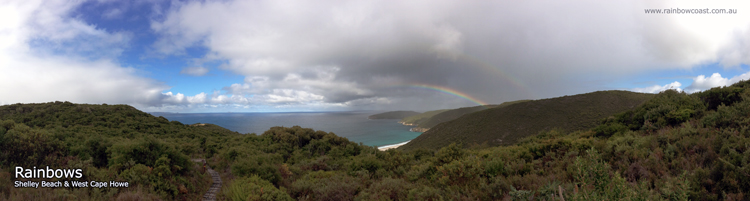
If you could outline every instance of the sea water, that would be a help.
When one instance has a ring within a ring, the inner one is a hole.
[[[422,132],[412,132],[408,130],[413,127],[400,124],[397,119],[382,119],[372,120],[367,118],[368,116],[377,113],[371,112],[296,112],[294,113],[154,113],[155,116],[162,116],[171,121],[178,121],[184,124],[207,123],[214,124],[244,134],[255,133],[259,135],[274,126],[282,126],[286,127],[299,126],[327,132],[332,132],[341,137],[345,137],[351,141],[370,146],[378,146],[378,147],[403,143],[419,136]]]

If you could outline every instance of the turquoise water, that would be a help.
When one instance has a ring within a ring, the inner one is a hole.
[[[382,146],[400,143],[414,139],[422,133],[418,132],[412,132],[408,130],[413,127],[400,124],[395,119],[377,120],[371,120],[366,117],[375,113],[371,112],[314,112],[304,113],[299,113],[154,113],[155,116],[163,116],[171,121],[178,121],[185,124],[204,123],[215,124],[228,129],[242,133],[255,133],[259,135],[270,128],[276,126],[282,126],[289,127],[297,125],[306,128],[310,128],[334,133],[339,136],[348,138],[350,141],[359,142],[369,146]]]

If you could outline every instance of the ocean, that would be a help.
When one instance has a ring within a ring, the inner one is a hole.
[[[241,133],[255,133],[260,135],[271,127],[278,126],[290,127],[298,125],[304,128],[310,128],[334,133],[339,136],[345,137],[351,141],[370,146],[375,146],[379,147],[403,143],[419,136],[422,132],[412,132],[408,130],[413,127],[400,124],[397,119],[383,119],[373,120],[366,118],[370,115],[375,114],[374,112],[292,112],[290,113],[152,113],[156,116],[162,116],[171,121],[178,121],[184,124],[205,123],[213,124]]]

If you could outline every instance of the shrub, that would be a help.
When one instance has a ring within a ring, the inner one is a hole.
[[[362,156],[354,158],[352,161],[349,166],[351,171],[366,170],[372,173],[376,172],[379,169],[383,167],[383,163],[379,160],[373,155],[365,155],[367,156]]]
[[[233,181],[224,192],[224,194],[228,199],[236,201],[245,201],[249,200],[256,201],[282,201],[286,200],[290,201],[294,200],[287,194],[277,188],[268,181],[261,178],[256,175],[253,176],[240,178]]]
[[[606,122],[608,123],[601,124],[592,129],[595,133],[596,136],[601,137],[609,137],[617,133],[622,133],[626,131],[628,131],[628,127],[619,122]]]
[[[484,172],[481,165],[481,161],[474,157],[468,157],[461,160],[455,160],[447,164],[437,167],[436,179],[440,184],[447,185],[463,185],[479,179],[480,173]]]
[[[440,190],[427,186],[421,186],[410,190],[408,194],[408,200],[413,201],[440,201],[444,200]]]
[[[667,126],[672,126],[677,125],[690,119],[697,116],[701,116],[706,107],[702,101],[697,97],[688,95],[683,92],[679,92],[675,90],[667,90],[662,92],[639,107],[631,111],[627,111],[616,115],[614,119],[608,119],[602,122],[602,124],[610,124],[608,128],[598,126],[597,135],[615,134],[611,132],[621,131],[621,126],[615,123],[619,123],[625,126],[631,130],[653,130]]]
[[[235,163],[231,165],[231,170],[234,175],[240,177],[248,177],[252,175],[257,175],[257,176],[274,184],[274,185],[278,185],[278,183],[282,178],[279,168],[278,161],[274,161],[273,157],[264,155],[255,157],[242,159]]]
[[[156,162],[163,157],[169,160],[167,166],[171,174],[184,174],[191,166],[188,157],[183,154],[176,151],[175,148],[166,145],[158,139],[148,137],[144,139],[129,141],[125,141],[115,144],[109,149],[111,153],[111,157],[109,160],[109,166],[121,171],[132,167],[137,164],[143,164],[150,167],[157,167]]]
[[[7,132],[3,134],[2,151],[0,151],[1,165],[30,167],[45,164],[59,164],[56,160],[61,158],[65,155],[63,145],[57,140],[53,138],[48,130],[31,128],[21,123],[14,123],[11,121],[4,121],[2,128],[10,128]]]
[[[352,200],[359,191],[361,185],[359,181],[340,172],[328,171],[318,171],[316,172],[311,172],[301,178],[293,183],[290,192],[293,198],[300,200]]]
[[[729,86],[727,87],[718,87],[708,90],[701,92],[695,93],[695,96],[701,99],[706,105],[708,110],[715,110],[721,105],[731,106],[733,104],[742,100],[741,93],[747,89],[733,86]]]
[[[457,143],[451,143],[450,145],[442,148],[435,154],[435,158],[437,159],[438,164],[442,164],[449,163],[455,160],[459,160],[465,155],[461,146],[456,144]]]
[[[412,185],[402,179],[396,179],[387,177],[383,179],[374,183],[368,188],[366,189],[355,198],[355,200],[403,200],[407,199],[408,193],[412,186]]]
[[[505,163],[502,159],[496,158],[484,163],[484,167],[485,173],[487,176],[492,177],[504,175],[507,176],[507,173],[505,169]]]

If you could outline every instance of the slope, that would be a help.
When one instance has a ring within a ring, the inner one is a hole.
[[[197,165],[190,161],[190,157],[211,157],[220,149],[221,139],[240,136],[240,134],[215,125],[189,126],[176,121],[169,121],[163,117],[156,117],[127,105],[100,105],[78,104],[59,102],[31,104],[17,104],[0,106],[0,169],[5,170],[11,167],[30,167],[48,165],[53,168],[83,169],[85,178],[92,181],[126,181],[133,188],[146,190],[135,193],[129,193],[123,188],[113,188],[114,193],[98,195],[86,190],[60,194],[50,193],[45,190],[19,189],[15,188],[2,190],[5,185],[0,185],[0,191],[13,195],[9,198],[0,193],[0,200],[63,200],[67,199],[84,200],[115,200],[118,196],[136,199],[153,200],[161,199],[172,200],[198,200],[210,185],[210,178],[199,173]],[[0,180],[9,179],[0,174]],[[68,195],[64,199],[57,195]]]
[[[728,87],[717,88],[689,95],[671,90],[659,93],[638,106],[603,119],[593,129],[569,132],[557,129],[524,138],[512,145],[473,149],[464,149],[454,144],[435,151],[420,149],[411,152],[395,149],[382,151],[355,143],[330,133],[297,127],[274,127],[260,135],[221,134],[222,128],[210,124],[188,126],[144,114],[128,106],[75,105],[70,103],[20,104],[0,107],[0,200],[198,200],[211,180],[196,164],[181,164],[186,155],[204,158],[219,173],[225,187],[217,196],[218,200],[531,200],[715,200],[750,200],[750,177],[748,173],[750,150],[750,82],[745,81]],[[17,164],[22,167],[48,165],[52,168],[83,168],[84,176],[81,181],[126,181],[133,185],[128,188],[15,188],[12,181],[24,181],[9,174]],[[96,153],[105,153],[104,158],[112,162],[98,167]]]
[[[417,126],[422,123],[423,123],[434,116],[443,112],[451,110],[449,109],[444,109],[442,110],[437,110],[429,111],[419,114],[406,117],[402,119],[398,122],[406,125],[413,126]]]
[[[464,115],[483,110],[491,108],[500,108],[504,107],[518,103],[529,101],[530,100],[519,100],[517,101],[505,102],[499,105],[489,105],[470,107],[460,108],[447,111],[441,113],[434,116],[420,124],[416,128],[412,129],[415,131],[424,132],[437,125],[441,123],[453,120],[458,118]]]
[[[371,115],[367,118],[370,119],[401,119],[406,117],[415,115],[420,114],[419,112],[411,111],[389,111],[391,112],[387,112]]]
[[[559,128],[565,131],[570,131],[584,129],[595,126],[598,120],[632,108],[652,98],[655,95],[623,91],[600,91],[584,94],[517,103],[503,107],[498,107],[469,114],[457,119],[437,125],[399,149],[409,150],[419,148],[428,148],[432,149],[443,147],[453,142],[462,143],[466,145],[486,143],[491,146],[512,144],[521,138],[537,134],[541,131]]]

